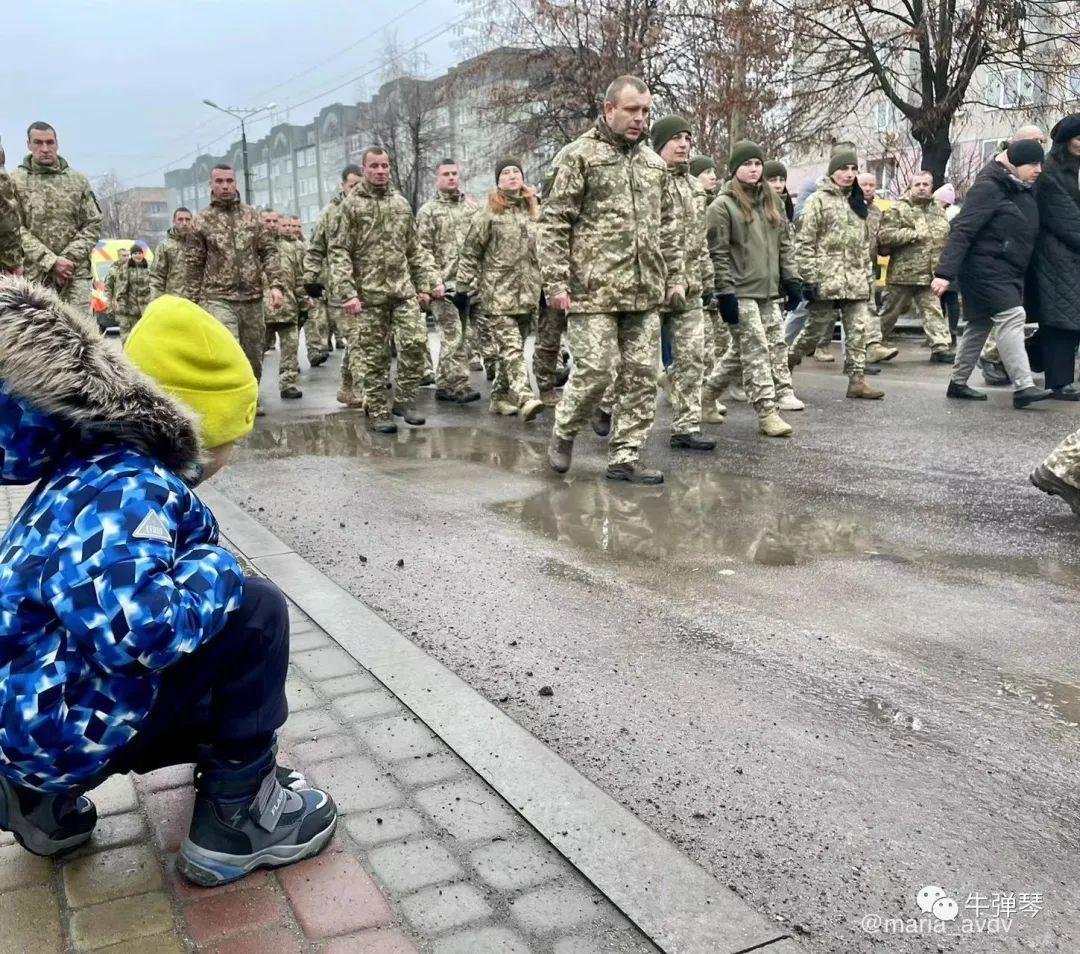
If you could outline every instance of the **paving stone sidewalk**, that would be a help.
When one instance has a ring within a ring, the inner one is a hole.
[[[401,703],[296,607],[290,605],[293,639],[288,691],[291,715],[280,737],[280,758],[332,792],[341,812],[337,836],[321,857],[270,873],[262,871],[236,884],[209,890],[188,885],[175,871],[175,856],[189,824],[192,800],[191,766],[111,779],[92,794],[101,818],[91,843],[58,863],[33,857],[0,832],[0,954],[50,954],[63,951],[105,951],[114,954],[169,954],[189,951],[348,954],[634,954],[658,950]],[[0,527],[6,527],[25,493],[0,486]]]

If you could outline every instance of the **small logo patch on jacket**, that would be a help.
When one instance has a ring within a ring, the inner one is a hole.
[[[149,512],[132,534],[132,538],[151,540],[166,543],[172,543],[171,534],[159,516],[153,512]]]

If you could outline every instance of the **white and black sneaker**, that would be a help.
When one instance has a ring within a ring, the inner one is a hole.
[[[33,854],[46,857],[58,856],[74,850],[90,840],[97,821],[97,811],[92,801],[84,795],[58,794],[43,793],[15,785],[0,776],[0,830],[10,831],[18,843]]]

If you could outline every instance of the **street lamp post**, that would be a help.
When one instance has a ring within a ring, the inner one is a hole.
[[[252,191],[248,157],[248,148],[246,136],[246,120],[259,113],[274,109],[277,103],[270,103],[264,106],[256,107],[223,107],[208,99],[203,99],[203,104],[239,119],[241,128],[242,152],[242,160],[244,180],[245,201],[249,206],[252,202]]]

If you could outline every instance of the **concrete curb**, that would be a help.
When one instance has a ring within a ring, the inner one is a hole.
[[[272,580],[348,653],[380,680],[654,942],[667,954],[738,954],[765,949],[771,954],[795,954],[800,949],[794,940],[753,909],[499,709],[283,543],[227,497],[208,487],[199,493],[216,514],[224,535],[262,573]]]

